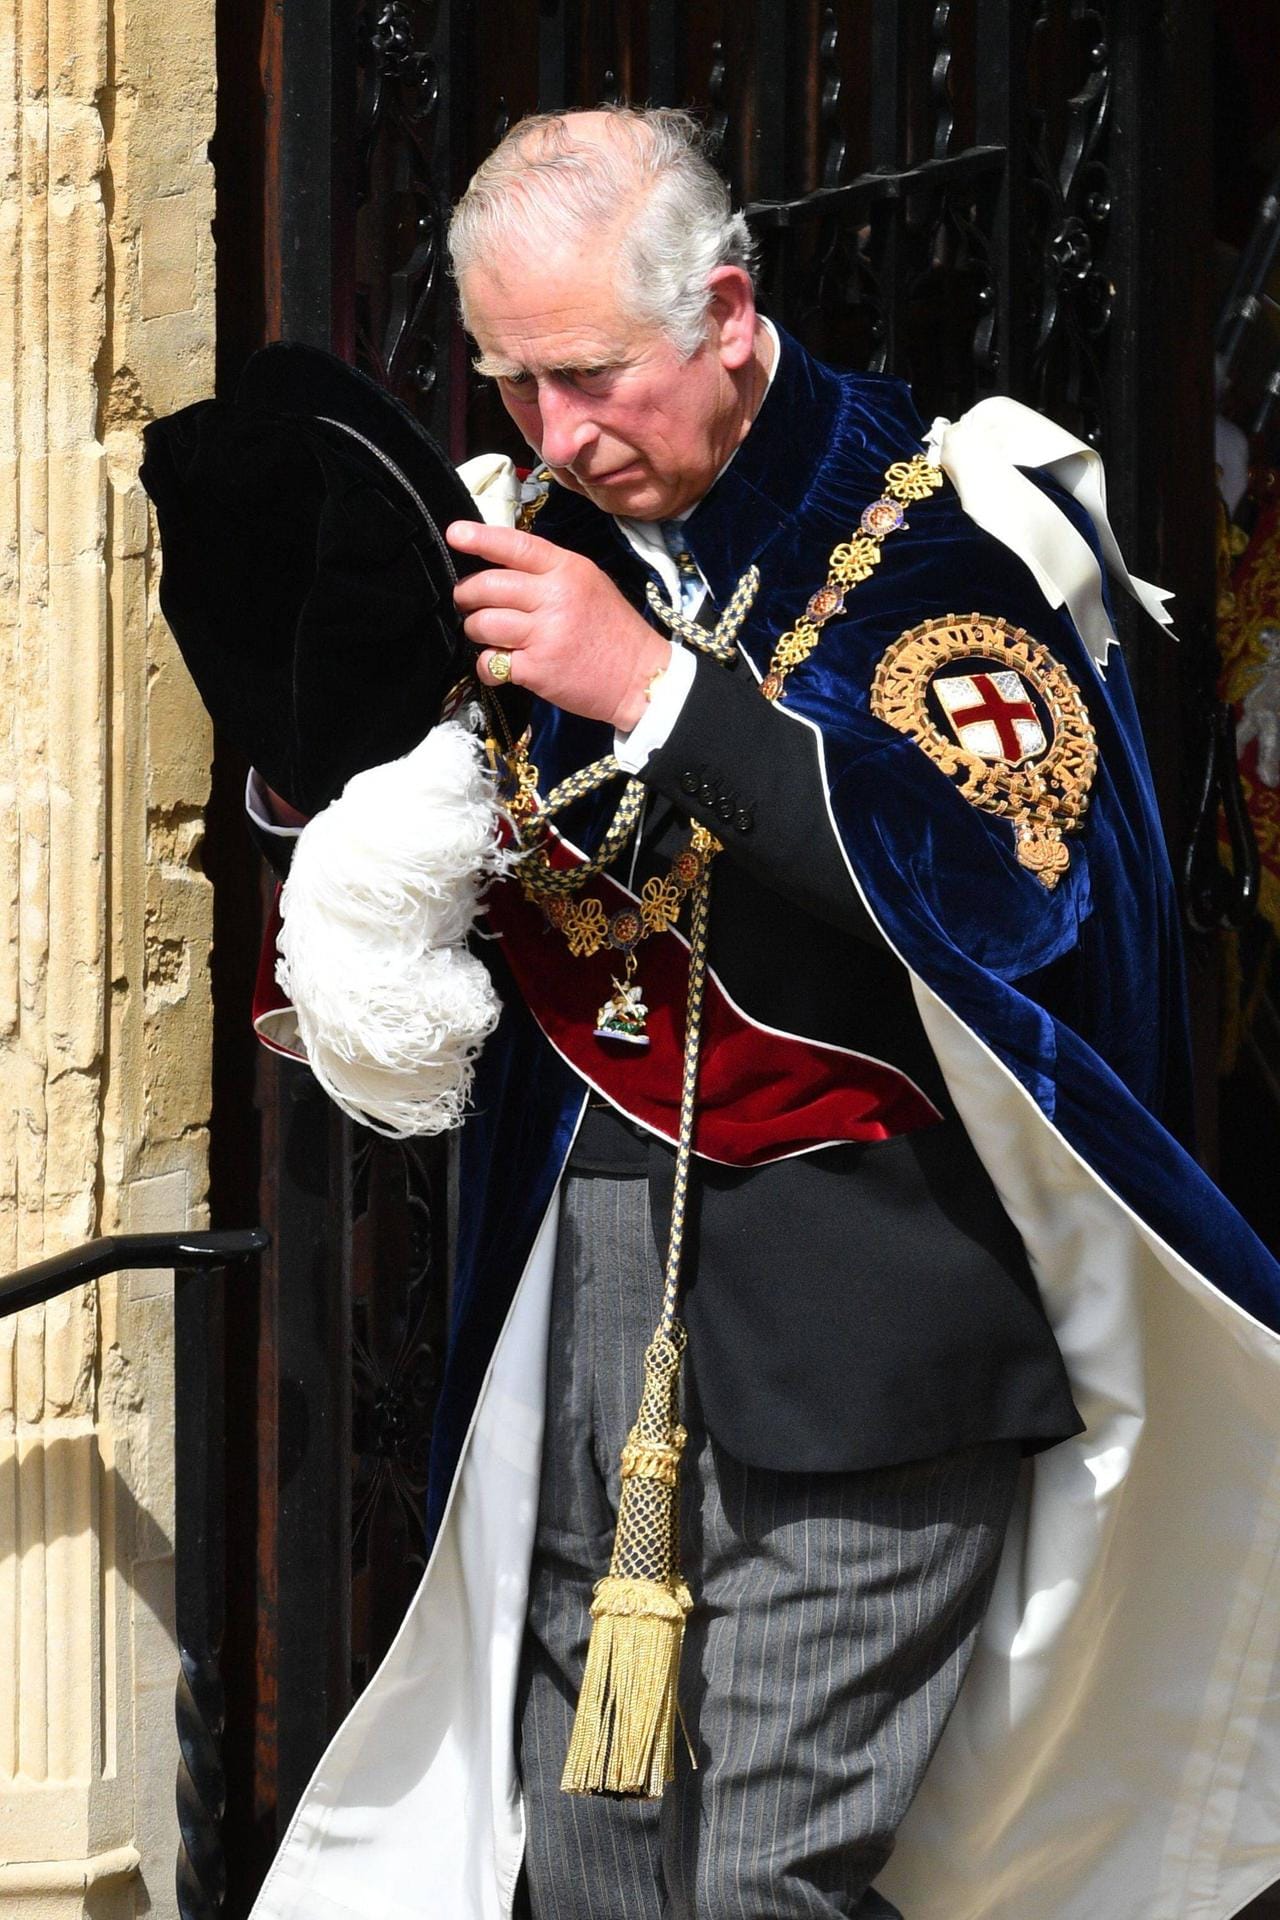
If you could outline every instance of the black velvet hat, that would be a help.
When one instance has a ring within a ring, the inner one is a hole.
[[[435,723],[445,695],[474,659],[452,605],[452,589],[459,574],[477,566],[446,547],[442,531],[455,518],[477,518],[473,502],[444,453],[404,406],[366,376],[325,352],[280,342],[251,357],[231,401],[202,401],[147,426],[141,479],[156,508],[162,548],[161,607],[216,725],[277,793],[308,814],[335,797],[352,774],[410,751]]]

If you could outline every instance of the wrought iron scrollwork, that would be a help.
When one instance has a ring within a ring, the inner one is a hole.
[[[1048,43],[1053,33],[1074,55],[1082,76],[1062,108],[1062,129],[1055,153],[1047,106],[1033,105],[1030,186],[1035,253],[1040,264],[1031,365],[1035,396],[1069,419],[1093,445],[1101,444],[1105,426],[1103,359],[1114,299],[1104,253],[1113,192],[1107,158],[1111,93],[1111,67],[1105,7],[1073,0],[1066,12],[1052,0],[1042,0],[1033,23],[1046,69],[1051,66]]]
[[[353,1682],[357,1691],[383,1653],[424,1565],[426,1466],[440,1376],[444,1337],[443,1166],[438,1144],[394,1143],[360,1131],[355,1136],[351,1165],[353,1237],[352,1331],[353,1409],[352,1567],[357,1595],[352,1646]]]
[[[711,64],[707,80],[707,98],[706,135],[709,148],[714,154],[723,151],[728,131],[729,121],[727,101],[727,67],[723,40],[715,39],[711,48]]]
[[[884,286],[878,260],[881,249],[874,244],[878,233],[885,231],[874,215],[860,224],[834,216],[825,222],[816,259],[811,298],[797,318],[797,324],[811,323],[819,313],[844,311],[863,342],[863,364],[876,371],[883,371],[887,363],[889,338],[886,323]]]
[[[765,296],[771,310],[833,360],[901,373],[915,380],[923,408],[956,413],[972,401],[976,373],[969,343],[990,339],[994,276],[990,234],[992,211],[1003,175],[1004,153],[999,147],[974,147],[899,173],[865,174],[837,189],[815,191],[793,201],[756,203],[747,210],[762,241]]]
[[[361,74],[356,131],[358,242],[356,341],[358,357],[379,380],[408,400],[425,401],[437,384],[441,353],[435,335],[449,207],[437,137],[442,93],[441,67],[432,47],[441,8],[431,0],[385,0],[381,7],[364,6],[357,17],[357,56]]]
[[[930,88],[933,111],[933,133],[932,150],[935,158],[941,158],[950,153],[954,128],[954,113],[951,89],[951,66],[952,62],[951,21],[952,7],[949,0],[938,0],[933,7],[930,24],[931,56]]]
[[[978,394],[989,391],[995,369],[993,346],[996,305],[996,279],[992,243],[997,177],[989,175],[974,181],[968,193],[949,193],[944,211],[949,230],[949,267],[954,285],[964,288],[964,306],[968,314],[969,366],[965,371],[957,364],[952,376],[948,406],[962,407],[970,399],[969,381]]]
[[[1228,703],[1214,699],[1210,706],[1200,790],[1183,866],[1183,903],[1188,923],[1197,933],[1242,929],[1256,912],[1261,878],[1260,852],[1241,783],[1234,716]],[[1230,867],[1222,863],[1219,829],[1220,813],[1225,825]]]
[[[846,177],[847,145],[842,102],[842,80],[839,56],[840,28],[835,6],[828,6],[823,9],[818,46],[819,72],[819,113],[822,147],[821,184],[826,187],[839,186]]]
[[[405,90],[406,111],[418,117],[435,110],[439,97],[439,78],[433,59],[415,44],[413,21],[406,0],[388,0],[374,21],[367,26],[368,45],[377,82],[393,81]]]

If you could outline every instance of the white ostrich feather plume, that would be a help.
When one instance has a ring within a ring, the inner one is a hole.
[[[453,718],[440,724],[408,756],[353,776],[338,799],[311,820],[300,835],[282,896],[277,979],[296,1011],[300,1042],[318,1081],[343,1112],[392,1138],[434,1133],[462,1124],[477,1055],[502,1010],[486,968],[465,946],[488,881],[508,867],[511,857],[499,844],[501,809],[478,734]]]

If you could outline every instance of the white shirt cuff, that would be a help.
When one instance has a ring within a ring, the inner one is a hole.
[[[251,768],[246,781],[245,806],[250,818],[260,830],[284,839],[296,839],[303,827],[283,825],[275,820],[267,788],[256,770]]]
[[[641,717],[628,734],[615,733],[614,754],[620,767],[628,773],[639,774],[651,755],[665,744],[675,726],[693,684],[697,666],[696,656],[684,646],[672,644],[670,663],[653,685],[648,702]]]

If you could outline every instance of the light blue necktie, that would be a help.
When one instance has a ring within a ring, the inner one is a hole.
[[[661,521],[657,526],[668,553],[676,565],[679,583],[678,611],[688,618],[692,618],[696,609],[700,606],[705,590],[705,584],[696,562],[688,548],[683,525],[680,521]]]

